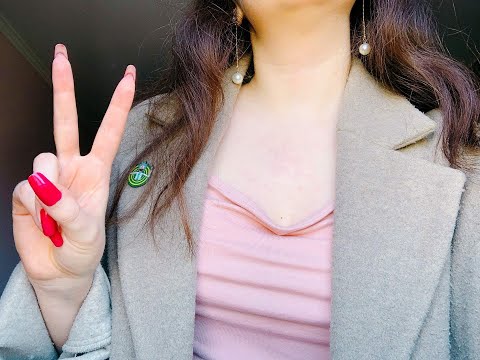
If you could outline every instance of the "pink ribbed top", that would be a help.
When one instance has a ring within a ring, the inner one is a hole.
[[[262,209],[246,195],[214,175],[209,180],[197,256],[197,283],[196,310],[193,359],[235,360],[256,359],[268,360],[297,359],[329,359],[329,340],[331,285],[331,248],[333,228],[334,202],[329,203],[300,222],[288,227],[276,225]]]

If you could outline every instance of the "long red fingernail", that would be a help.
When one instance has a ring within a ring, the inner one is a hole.
[[[35,193],[44,204],[51,206],[58,202],[61,198],[62,194],[42,173],[36,172],[28,177],[28,181]]]
[[[53,244],[57,247],[61,247],[63,244],[63,239],[59,231],[55,232],[50,238]]]
[[[42,208],[40,211],[40,216],[42,228],[44,235],[49,236],[49,237],[53,235],[58,231],[58,227],[56,221]]]

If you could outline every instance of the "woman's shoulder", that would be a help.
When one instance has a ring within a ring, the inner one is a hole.
[[[465,157],[466,163],[470,164],[471,169],[467,170],[459,170],[464,172],[466,176],[469,183],[480,185],[480,148],[475,151],[465,151]],[[442,110],[438,108],[431,110],[425,114],[437,124],[434,134],[430,140],[434,140],[437,141],[440,136],[440,132],[443,125],[443,118],[444,118]],[[446,164],[448,164],[442,155],[442,161]],[[432,148],[436,145],[432,142],[431,146]]]
[[[434,129],[431,133],[424,137],[420,140],[409,145],[403,148],[399,149],[400,152],[435,163],[441,166],[451,167],[441,148],[442,144],[440,137],[443,125],[443,121],[444,117],[441,108],[435,108],[423,114],[435,124]],[[480,150],[475,153],[471,152],[465,154],[467,160],[473,165],[471,170],[459,169],[457,170],[464,172],[468,179],[480,181]]]
[[[479,240],[479,247],[480,245],[480,155],[478,151],[475,153],[465,154],[467,163],[471,165],[469,169],[463,168],[453,170],[460,171],[465,175],[465,180],[464,191],[459,215],[462,219],[461,221],[466,223],[465,228],[472,236],[475,235]],[[441,149],[442,144],[440,139],[443,122],[443,114],[440,108],[436,108],[425,113],[431,120],[435,122],[435,128],[432,133],[420,140],[399,150],[401,152],[410,156],[423,159],[441,166],[452,168]],[[475,228],[471,227],[476,224]]]
[[[150,112],[152,106],[156,106],[161,100],[165,98],[167,94],[160,94],[155,96],[145,99],[136,103],[129,112],[125,127],[125,130],[122,138],[121,149],[125,149],[132,143],[144,138],[147,135],[148,127],[150,121],[148,115]]]
[[[142,147],[146,145],[149,138],[152,133],[159,124],[167,118],[166,114],[171,114],[172,107],[169,103],[167,93],[162,93],[137,102],[129,112],[121,142],[117,154],[115,161],[121,163],[125,159],[130,157],[135,153],[141,151]]]

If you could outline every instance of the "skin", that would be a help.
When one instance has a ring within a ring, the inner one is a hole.
[[[251,24],[252,44],[255,66],[255,75],[251,82],[241,87],[229,126],[218,149],[211,172],[244,193],[256,202],[276,224],[287,226],[297,223],[335,199],[335,180],[336,126],[340,103],[351,63],[349,14],[354,4],[354,0],[262,0],[242,0],[237,7],[239,20],[245,15]]]
[[[230,125],[221,143],[213,165],[213,172],[255,200],[278,225],[292,225],[333,199],[335,179],[335,131],[338,111],[350,64],[349,16],[354,0],[242,0],[239,4],[239,17],[246,16],[252,25],[252,38],[256,75],[250,83],[241,87]],[[94,272],[99,263],[105,247],[105,213],[108,197],[108,188],[112,162],[122,137],[135,90],[135,67],[127,66],[126,75],[118,84],[89,154],[80,157],[78,141],[78,129],[72,69],[65,46],[58,44],[55,49],[56,56],[52,64],[52,76],[54,92],[54,132],[57,154],[45,153],[37,155],[33,163],[33,170],[44,174],[63,194],[59,202],[49,207],[42,203],[25,179],[14,188],[12,210],[15,245],[36,295],[48,330],[58,350],[65,343],[76,315],[91,286]],[[58,248],[42,233],[39,214],[41,207],[57,222],[64,240],[63,246]]]

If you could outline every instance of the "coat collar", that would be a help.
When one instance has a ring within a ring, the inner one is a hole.
[[[339,119],[338,130],[352,132],[365,139],[384,147],[397,150],[421,139],[434,132],[437,126],[436,122],[417,109],[404,97],[394,94],[381,86],[368,72],[363,65],[360,59],[352,57],[351,67],[344,92],[342,111]]]
[[[336,200],[333,249],[331,329],[331,348],[333,357],[341,359],[356,358],[360,353],[365,358],[407,358],[413,352],[422,327],[444,273],[448,271],[449,253],[465,179],[463,172],[402,153],[402,149],[434,132],[436,123],[409,103],[405,98],[391,93],[379,85],[357,58],[353,58],[344,94],[337,131]],[[156,358],[160,349],[165,352],[161,358],[191,358],[195,312],[196,263],[187,257],[181,221],[174,207],[158,222],[156,235],[161,236],[160,251],[154,248],[150,234],[141,227],[150,209],[144,205],[135,218],[118,229],[118,258],[121,287],[137,358]],[[208,177],[215,153],[230,118],[240,87],[232,83],[231,76],[236,70],[233,66],[226,71],[223,81],[224,102],[204,151],[192,170],[184,188],[194,239],[199,236]],[[139,189],[127,189],[121,200],[120,207],[127,205],[137,197]],[[245,73],[251,58],[249,54],[240,59],[240,72]]]

